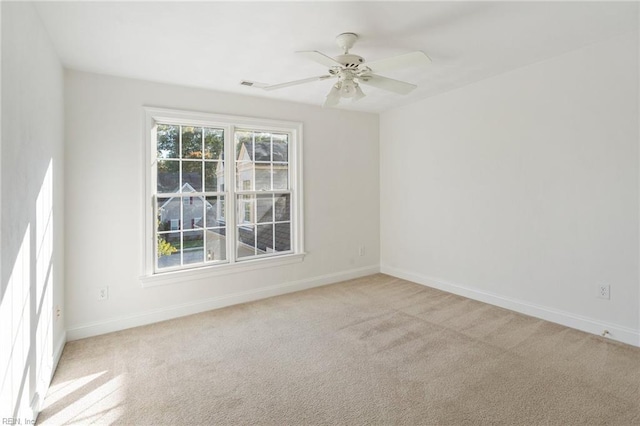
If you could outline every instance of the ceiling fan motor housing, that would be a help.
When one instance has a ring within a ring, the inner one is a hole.
[[[357,69],[360,64],[364,63],[364,58],[358,55],[352,54],[344,54],[334,57],[335,61],[339,62],[344,68],[353,69]]]

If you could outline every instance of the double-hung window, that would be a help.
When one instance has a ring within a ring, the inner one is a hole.
[[[145,159],[146,163],[145,252],[145,276],[157,276],[167,272],[199,269],[207,271],[274,264],[285,259],[300,259],[303,251],[302,220],[301,124],[297,123],[151,108],[145,108],[146,118]]]

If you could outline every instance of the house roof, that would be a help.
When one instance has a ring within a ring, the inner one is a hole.
[[[242,159],[246,153],[247,158],[251,161],[272,161],[270,156],[271,143],[265,143],[257,142],[255,145],[255,160],[254,157],[253,141],[249,142],[244,142],[240,152],[238,154],[238,159]],[[288,145],[286,142],[273,140],[273,162],[288,162]]]
[[[181,192],[184,193],[196,192],[194,188],[188,183],[186,183],[181,187]],[[175,196],[170,198],[160,206],[160,209],[164,208],[176,198],[183,198],[181,197],[177,197]],[[208,207],[212,207],[211,203],[208,202],[204,196],[198,196],[198,197],[203,199],[207,206]]]

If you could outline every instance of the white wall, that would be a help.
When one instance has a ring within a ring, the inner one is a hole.
[[[59,305],[63,313],[63,212],[62,208],[63,154],[63,70],[37,14],[30,3],[2,2],[2,132],[1,195],[0,230],[2,246],[0,260],[0,418],[32,418],[39,403],[36,393],[43,397],[65,340],[63,318],[55,316],[55,307]]]
[[[639,262],[638,37],[636,33],[603,42],[380,115],[381,196],[381,271],[596,333],[609,329],[612,338],[639,345]],[[596,286],[601,283],[611,284],[611,300],[596,299]]]
[[[132,326],[241,301],[371,273],[379,269],[379,170],[378,115],[348,112],[303,105],[72,71],[67,71],[65,88],[66,150],[65,190],[66,194],[66,292],[68,336],[72,339]],[[139,278],[141,268],[142,198],[143,161],[141,156],[143,140],[143,105],[223,114],[240,115],[302,122],[304,126],[305,249],[308,254],[302,263],[183,282],[178,284],[142,288]],[[109,286],[109,300],[98,301],[98,288]],[[366,256],[359,257],[357,247],[361,244],[366,245]]]

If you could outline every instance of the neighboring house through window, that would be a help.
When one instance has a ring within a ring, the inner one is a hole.
[[[147,194],[153,208],[146,209],[148,234],[146,242],[147,251],[145,271],[147,275],[206,266],[221,266],[281,256],[302,254],[301,141],[301,124],[295,123],[146,108],[148,137],[146,151],[150,162],[147,168]]]

